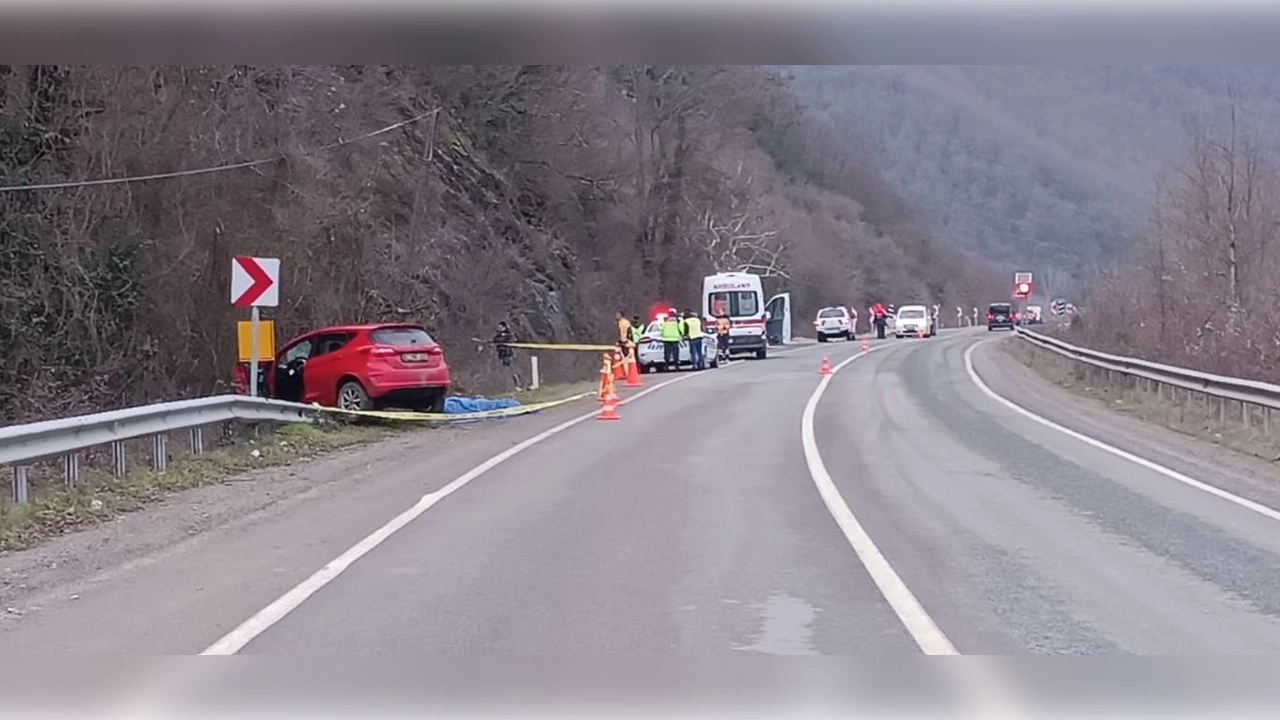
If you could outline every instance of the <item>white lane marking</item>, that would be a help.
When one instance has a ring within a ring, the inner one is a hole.
[[[199,654],[204,655],[226,655],[235,654],[255,638],[285,617],[320,589],[331,582],[355,562],[375,548],[393,534],[413,521],[439,502],[511,457],[570,428],[595,417],[598,412],[592,412],[574,418],[527,439],[481,463],[443,487],[425,495],[413,506],[367,536],[260,611],[256,613]],[[706,375],[701,373],[690,372],[642,390],[619,403],[624,405],[674,383]],[[805,349],[801,347],[776,352],[782,354]],[[744,363],[735,363],[722,368],[728,370]]]
[[[985,394],[1006,407],[1033,421],[1067,435],[1096,448],[1117,456],[1191,487],[1223,499],[1271,519],[1280,521],[1280,511],[1195,479],[1169,468],[1065,427],[1034,413],[994,392],[977,374],[972,361],[972,353],[979,345],[992,340],[985,340],[969,345],[964,354],[965,368],[972,382]]]
[[[921,605],[864,529],[842,496],[829,474],[818,450],[814,430],[814,419],[817,406],[832,378],[846,365],[878,349],[881,345],[848,358],[832,368],[832,374],[822,378],[803,411],[801,423],[801,438],[805,457],[811,477],[830,513],[881,593],[922,651],[929,655],[960,655],[958,651]]]

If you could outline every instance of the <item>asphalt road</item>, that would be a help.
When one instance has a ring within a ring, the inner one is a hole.
[[[869,571],[818,492],[802,441],[802,414],[819,383],[818,360],[825,353],[835,365],[857,354],[858,345],[839,343],[806,348],[684,378],[620,408],[620,422],[583,421],[528,447],[453,490],[446,483],[489,455],[511,448],[520,425],[508,425],[507,439],[433,462],[411,454],[381,459],[377,472],[398,477],[393,493],[334,497],[319,509],[302,506],[237,533],[240,545],[203,544],[101,580],[102,605],[51,612],[6,637],[64,652],[199,652],[427,493],[430,505],[347,566],[309,587],[310,595],[239,635],[240,653],[475,654],[919,654],[920,646],[884,592],[884,567]],[[1215,450],[1189,452],[1158,433],[1136,434],[1081,411],[1013,370],[988,333],[946,331],[934,340],[886,340],[842,368],[829,382],[813,416],[813,440],[832,482],[896,578],[960,654],[1248,654],[1280,651],[1280,522],[1028,420],[984,394],[965,370],[965,350],[971,347],[974,369],[993,390],[1048,418],[1270,507],[1280,507],[1280,493],[1264,474],[1245,477],[1236,461],[1213,461]],[[162,593],[167,579],[188,582],[203,564],[220,572],[206,583],[211,598],[183,601]],[[145,623],[132,618],[112,627],[111,612],[136,619],[139,605],[119,607],[130,600],[158,605]],[[265,565],[247,557],[245,544],[272,538]],[[649,388],[666,378],[648,374]]]

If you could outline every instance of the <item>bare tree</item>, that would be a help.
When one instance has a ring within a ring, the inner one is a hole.
[[[778,239],[778,231],[761,229],[761,218],[753,218],[743,212],[722,220],[713,215],[712,211],[706,210],[702,218],[704,233],[701,234],[702,246],[716,269],[722,271],[752,272],[763,277],[790,279],[784,260],[785,247]]]

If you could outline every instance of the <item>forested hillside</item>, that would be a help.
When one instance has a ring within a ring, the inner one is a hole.
[[[263,159],[251,167],[143,182],[0,192],[0,421],[41,417],[214,391],[233,365],[236,311],[228,305],[229,258],[238,252],[283,258],[282,306],[274,313],[280,338],[321,323],[388,319],[422,321],[450,349],[457,382],[468,390],[486,390],[492,361],[472,354],[467,339],[507,317],[521,336],[547,339],[606,338],[614,309],[642,309],[656,299],[692,306],[703,274],[714,269],[753,268],[794,292],[798,320],[823,304],[913,298],[969,306],[984,302],[1005,278],[952,248],[880,175],[870,157],[885,157],[806,112],[781,77],[744,66],[158,67],[0,66],[0,186],[11,187],[191,170]]]
[[[1159,190],[1143,222],[1132,254],[1101,272],[1086,313],[1072,324],[1075,338],[1093,347],[1227,375],[1280,382],[1280,247],[1280,155],[1243,136],[1237,124],[1198,135],[1176,170],[1162,177]]]
[[[1155,193],[1157,175],[1182,158],[1197,129],[1222,127],[1233,104],[1239,109],[1240,135],[1270,146],[1269,129],[1280,125],[1280,70],[1268,67],[947,66],[943,67],[826,66],[789,68],[798,94],[831,121],[866,138],[866,149],[900,191],[919,204],[946,235],[991,257],[1008,258],[1054,282],[1051,293],[1071,293],[1127,249]]]

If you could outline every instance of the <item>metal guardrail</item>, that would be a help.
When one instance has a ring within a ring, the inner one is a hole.
[[[112,411],[0,428],[0,465],[10,465],[13,470],[13,498],[18,504],[28,501],[28,469],[33,462],[61,457],[66,484],[74,486],[79,476],[79,452],[96,446],[111,445],[113,474],[121,477],[126,470],[124,441],[147,437],[153,438],[152,466],[163,471],[167,462],[167,432],[189,430],[192,453],[203,453],[202,427],[232,421],[293,423],[313,421],[317,414],[316,408],[308,405],[236,395],[223,395],[189,400],[166,402]]]
[[[1023,340],[1054,353],[1094,367],[1144,380],[1162,394],[1164,387],[1176,388],[1217,398],[1221,401],[1230,400],[1241,404],[1244,422],[1249,423],[1249,408],[1255,406],[1268,409],[1263,415],[1264,424],[1270,426],[1270,410],[1280,409],[1280,385],[1207,373],[1134,358],[1109,354],[1072,345],[1056,338],[1031,331],[1021,326],[1015,328],[1017,336]],[[1225,402],[1221,407],[1225,416]]]

